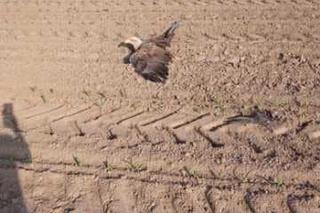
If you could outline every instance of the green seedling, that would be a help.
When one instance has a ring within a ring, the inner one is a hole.
[[[183,170],[189,177],[193,177],[196,178],[200,176],[198,172],[196,170],[190,169],[189,169],[185,166],[184,165]]]
[[[257,176],[259,177],[266,181],[268,183],[273,186],[280,187],[281,187],[285,186],[285,184],[283,180],[279,179],[274,179],[270,177],[268,178],[261,176]]]
[[[128,169],[132,171],[137,172],[145,171],[147,168],[146,166],[140,163],[135,163],[131,161],[126,161]]]
[[[110,164],[106,161],[103,162],[106,172],[110,172],[110,171],[114,170],[115,167]]]
[[[279,188],[285,185],[283,180],[279,179],[276,179],[273,184],[274,185],[277,187],[279,187]]]
[[[73,157],[74,163],[76,166],[80,166],[80,163],[81,165],[79,158],[78,160],[78,156],[77,158],[74,154]]]

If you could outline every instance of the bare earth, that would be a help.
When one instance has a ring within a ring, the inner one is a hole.
[[[145,1],[141,0],[75,1],[51,0],[8,1],[2,0],[0,4],[0,118],[0,213],[31,212],[117,212],[121,213],[142,212],[289,212],[293,213],[320,212],[320,0],[176,0]],[[175,57],[170,67],[169,81],[164,85],[146,82],[134,73],[131,68],[119,63],[126,51],[117,48],[117,44],[127,37],[134,35],[144,36],[162,32],[173,20],[182,20],[181,25],[173,41],[171,50]],[[223,120],[239,113],[247,113],[254,105],[269,111],[278,118],[268,128],[255,124],[234,123],[222,126]]]

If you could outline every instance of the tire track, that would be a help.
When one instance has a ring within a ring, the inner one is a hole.
[[[33,162],[32,165],[17,162],[16,166],[1,160],[0,169],[11,169],[16,168],[21,170],[32,171],[38,173],[53,173],[69,175],[90,176],[94,176],[98,175],[102,178],[106,178],[119,179],[125,177],[125,179],[130,179],[145,183],[172,184],[184,185],[189,184],[194,185],[194,177],[189,177],[179,173],[173,172],[147,170],[138,172],[125,167],[118,167],[113,169],[113,171],[106,172],[104,167],[101,165],[80,165],[78,166],[73,163],[64,163],[42,162]],[[212,176],[198,176],[198,185],[205,186],[214,186],[219,185],[222,183],[230,183],[242,185],[247,187],[250,186],[256,186],[256,188],[264,188],[270,186],[270,183],[258,181],[250,182],[240,182],[236,179],[224,178],[219,178]],[[300,186],[304,179],[293,181],[290,177],[290,175],[285,175],[289,178],[284,180],[288,189],[295,189]],[[265,191],[249,191],[246,194],[247,199],[253,199],[252,195],[257,195],[262,194],[267,195]],[[310,189],[309,190],[319,195],[319,189]],[[273,191],[269,192],[271,195],[276,193],[277,188],[273,188]],[[309,184],[311,184],[316,180],[310,180]],[[207,197],[209,192],[205,191]]]
[[[140,110],[140,111],[135,112],[129,115],[127,115],[122,118],[119,119],[121,120],[116,121],[115,124],[118,125],[133,118],[135,118],[145,113],[145,112],[144,110]]]
[[[181,111],[181,107],[175,110],[167,113],[155,112],[141,109],[135,110],[128,108],[103,113],[100,109],[94,106],[88,106],[72,108],[67,108],[63,105],[59,105],[51,106],[46,105],[42,106],[37,106],[25,111],[22,111],[20,116],[24,119],[20,120],[22,126],[27,127],[26,131],[35,130],[41,126],[41,124],[51,125],[55,123],[68,126],[71,122],[76,122],[80,129],[84,131],[84,133],[96,130],[108,128],[110,125],[122,127],[129,130],[133,126],[144,129],[164,128],[178,141],[182,141],[176,132],[179,132],[179,135],[188,134],[188,132],[194,132],[206,140],[215,147],[215,143],[207,133],[218,130],[224,133],[224,129],[229,127],[228,125],[224,125],[225,120],[235,115],[227,116],[223,118],[213,118],[209,112],[203,113],[199,115],[190,115],[186,112]],[[314,140],[320,137],[319,130],[316,125],[311,125],[305,133],[310,139]],[[277,135],[282,135],[298,127],[292,127],[282,126],[273,129],[272,134]],[[240,132],[242,128],[238,128]]]
[[[189,125],[208,116],[211,114],[209,113],[206,113],[202,114],[189,120],[183,121],[176,124],[170,126],[171,128],[176,129]]]
[[[174,115],[180,111],[182,109],[180,108],[171,112],[160,116],[155,118],[153,118],[149,120],[143,122],[142,121],[140,125],[143,126],[148,126],[152,124],[154,124],[170,117],[173,115]]]
[[[23,118],[27,120],[32,119],[36,117],[42,116],[46,116],[46,115],[51,113],[64,107],[66,105],[57,105],[59,106],[54,106],[53,108],[46,106],[44,107],[49,109],[47,109],[42,111],[43,110],[39,110],[38,108],[33,109],[36,111],[41,111],[30,115],[29,116],[30,111],[27,116]]]

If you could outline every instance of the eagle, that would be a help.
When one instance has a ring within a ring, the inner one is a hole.
[[[170,45],[172,39],[176,30],[180,23],[179,21],[176,21],[171,24],[169,28],[160,35],[156,36],[151,36],[147,39],[143,39],[138,37],[131,37],[120,43],[117,47],[126,47],[129,52],[123,59],[123,64],[129,64],[133,67],[135,72],[141,76],[146,80],[158,83],[165,83],[168,77],[168,66],[172,59],[172,55],[167,49]]]

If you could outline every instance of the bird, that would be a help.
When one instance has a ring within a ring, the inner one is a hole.
[[[129,52],[123,59],[123,64],[129,64],[133,67],[135,72],[146,80],[156,83],[165,83],[168,78],[169,72],[168,74],[169,69],[168,66],[172,60],[172,55],[167,49],[170,45],[173,38],[176,30],[180,24],[180,21],[174,21],[163,33],[157,36],[150,36],[149,38],[145,39],[137,37],[131,37],[120,43],[119,43],[118,47],[126,47]]]

